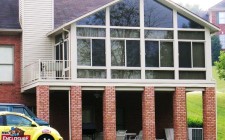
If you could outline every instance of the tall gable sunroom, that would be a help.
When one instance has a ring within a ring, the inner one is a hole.
[[[188,139],[187,125],[186,92],[199,90],[203,97],[203,139],[216,139],[216,121],[208,118],[215,118],[215,83],[212,76],[211,55],[211,35],[220,29],[178,5],[169,0],[75,0],[64,1],[60,0],[38,0],[39,7],[35,7],[34,3],[21,0],[21,14],[23,30],[23,79],[22,92],[36,95],[37,114],[41,118],[45,118],[64,135],[64,139],[79,140],[87,138],[86,132],[89,127],[93,128],[92,140],[101,135],[106,140],[115,140],[117,136],[116,131],[122,129],[128,132],[137,134],[141,131],[145,140],[165,139],[165,128],[174,128],[174,139]],[[68,119],[63,130],[58,120],[61,117],[67,117]],[[25,10],[30,10],[30,14],[34,14],[38,11],[42,17],[25,15]],[[65,113],[57,116],[60,111]]]
[[[181,13],[168,7],[165,2],[161,3],[153,0],[146,0],[142,1],[136,0],[124,0],[111,6],[105,7],[86,17],[74,19],[75,21],[61,30],[59,30],[51,35],[54,42],[52,60],[41,60],[37,63],[25,65],[25,73],[24,86],[36,80],[54,80],[86,81],[86,79],[93,81],[97,79],[101,82],[115,82],[124,83],[129,82],[151,83],[160,79],[164,83],[173,81],[178,83],[182,80],[188,81],[193,80],[198,83],[212,80],[211,70],[206,69],[211,67],[210,58],[210,39],[209,41],[210,32],[214,32],[215,29],[209,29],[200,24],[202,22],[206,23],[206,21],[194,21]],[[136,79],[128,82],[126,79]]]

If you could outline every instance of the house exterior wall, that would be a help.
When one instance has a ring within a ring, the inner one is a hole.
[[[36,1],[28,0],[23,0],[19,2],[21,3],[20,8],[21,16],[23,33],[22,42],[23,49],[22,50],[22,57],[23,67],[29,64],[37,61],[40,59],[44,59],[49,60],[53,59],[53,53],[52,40],[45,35],[52,30],[54,26],[53,23],[53,0],[40,0]]]

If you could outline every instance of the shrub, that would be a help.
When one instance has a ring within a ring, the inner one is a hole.
[[[198,128],[202,128],[203,126],[203,121],[195,118],[188,118],[188,127]]]

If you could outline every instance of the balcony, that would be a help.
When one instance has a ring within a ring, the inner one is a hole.
[[[40,60],[36,62],[35,62],[24,67],[24,74],[23,85],[28,85],[33,83],[34,82],[38,81],[51,80],[49,81],[58,80],[71,80],[71,71],[70,69],[71,61],[65,60]]]

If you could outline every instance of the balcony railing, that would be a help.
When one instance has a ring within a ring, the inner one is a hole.
[[[70,72],[71,65],[70,61],[66,60],[67,61],[59,60],[40,60],[37,62],[35,62],[24,67],[24,79],[23,83],[26,84],[39,80],[70,80],[71,78],[71,70]]]

